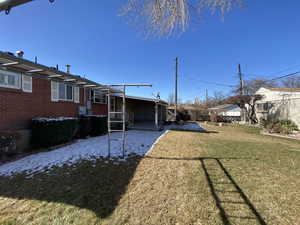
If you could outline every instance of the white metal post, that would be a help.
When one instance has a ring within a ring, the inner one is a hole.
[[[126,135],[126,87],[129,86],[138,86],[136,87],[146,86],[150,87],[153,85],[143,84],[123,84],[121,85],[111,85],[103,87],[100,87],[100,89],[107,91],[108,103],[107,101],[108,111],[108,119],[107,123],[108,127],[108,157],[110,157],[111,153],[111,141],[122,140],[122,153],[124,159],[125,155]],[[111,94],[115,94],[113,93],[121,93],[120,97],[122,98],[122,107],[121,111],[117,112],[116,111],[115,112],[116,108],[115,106],[114,111],[111,111]],[[112,131],[113,132],[122,132],[122,139],[121,138],[117,138],[113,139],[111,136]],[[113,123],[122,123],[122,129],[115,129],[111,127]],[[118,120],[110,120],[112,119],[111,115],[119,115],[122,114],[121,118],[115,118]],[[120,91],[116,91],[112,89],[110,89],[114,87],[120,87],[123,89]]]
[[[124,84],[123,89],[123,135],[122,133],[123,137],[123,141],[122,145],[123,144],[122,148],[123,152],[123,159],[125,156],[125,139],[126,123],[126,87]]]
[[[155,124],[158,130],[158,104],[156,101],[155,106]]]
[[[110,94],[110,90],[108,88],[108,95],[107,93],[108,101],[108,116],[107,120],[108,136],[108,156],[110,159],[110,131],[111,133],[110,129],[111,129],[110,127],[111,123],[110,125],[111,121],[110,122],[111,118],[111,110],[110,112],[111,108]]]

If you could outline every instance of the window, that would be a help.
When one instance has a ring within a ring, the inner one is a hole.
[[[107,98],[105,93],[100,90],[92,90],[91,92],[91,96],[93,100],[94,103],[107,104]]]
[[[51,101],[56,102],[59,100],[59,83],[54,81],[51,81]]]
[[[22,88],[20,87],[21,81],[21,75],[16,73],[0,70],[0,87],[11,88],[18,89]]]
[[[60,101],[74,101],[75,103],[79,103],[80,96],[79,93],[79,87],[73,87],[73,85],[69,84],[61,83],[53,81],[51,81],[51,100],[55,102]]]
[[[71,85],[66,85],[66,100],[72,101],[73,99],[73,86]]]
[[[23,75],[22,78],[22,90],[25,92],[32,93],[32,77],[30,76]]]
[[[74,89],[74,102],[76,103],[80,103],[80,90],[78,86],[75,86]]]
[[[271,105],[268,103],[260,103],[262,104],[257,104],[257,110],[260,111],[268,111],[270,109]]]
[[[59,100],[65,100],[66,98],[66,85],[63,83],[59,83]]]
[[[73,101],[73,86],[69,84],[59,83],[58,93],[59,99],[59,100],[66,101]]]

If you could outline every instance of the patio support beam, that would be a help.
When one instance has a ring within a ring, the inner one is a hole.
[[[7,63],[1,64],[1,66],[8,66],[17,65],[20,63],[18,62],[11,62]]]
[[[155,125],[158,129],[159,128],[158,123],[158,103],[155,103]]]
[[[163,105],[160,105],[160,122],[163,123]]]
[[[68,82],[72,82],[77,80],[75,79],[66,79],[63,81]]]
[[[34,70],[25,71],[28,73],[35,73],[42,72],[45,70],[41,69],[32,69]]]
[[[48,76],[48,78],[55,78],[62,77],[62,75],[55,74],[53,75]]]

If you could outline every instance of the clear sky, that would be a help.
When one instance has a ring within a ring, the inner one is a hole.
[[[216,91],[229,92],[231,88],[200,82],[204,81],[231,84],[237,84],[237,64],[241,63],[243,72],[247,78],[259,75],[269,77],[273,77],[286,73],[300,70],[300,2],[295,0],[275,1],[247,0],[243,9],[236,9],[225,15],[224,21],[219,16],[206,13],[202,15],[200,24],[192,23],[187,33],[167,38],[155,38],[145,39],[138,31],[134,25],[126,23],[124,18],[117,16],[124,0],[105,1],[91,0],[87,1],[77,0],[58,0],[52,5],[46,0],[39,0],[13,9],[10,15],[0,14],[0,50],[14,52],[19,49],[25,51],[25,58],[33,60],[36,55],[39,59],[39,63],[51,66],[58,64],[62,70],[66,64],[72,64],[72,73],[81,75],[103,84],[124,83],[152,83],[154,88],[132,88],[128,91],[133,95],[151,96],[151,93],[160,91],[163,98],[167,98],[174,88],[174,59],[177,55],[180,59],[179,88],[179,95],[183,100],[192,99],[196,96],[203,98],[207,87],[211,96]]]

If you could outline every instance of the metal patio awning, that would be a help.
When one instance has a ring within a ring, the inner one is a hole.
[[[28,75],[33,77],[37,77],[55,81],[65,82],[84,87],[96,88],[98,89],[111,88],[106,85],[102,85],[82,77],[78,75],[75,75],[61,71],[54,67],[48,67],[44,65],[33,62],[26,59],[15,56],[11,53],[3,52],[0,51],[0,69],[2,69],[17,72]]]

